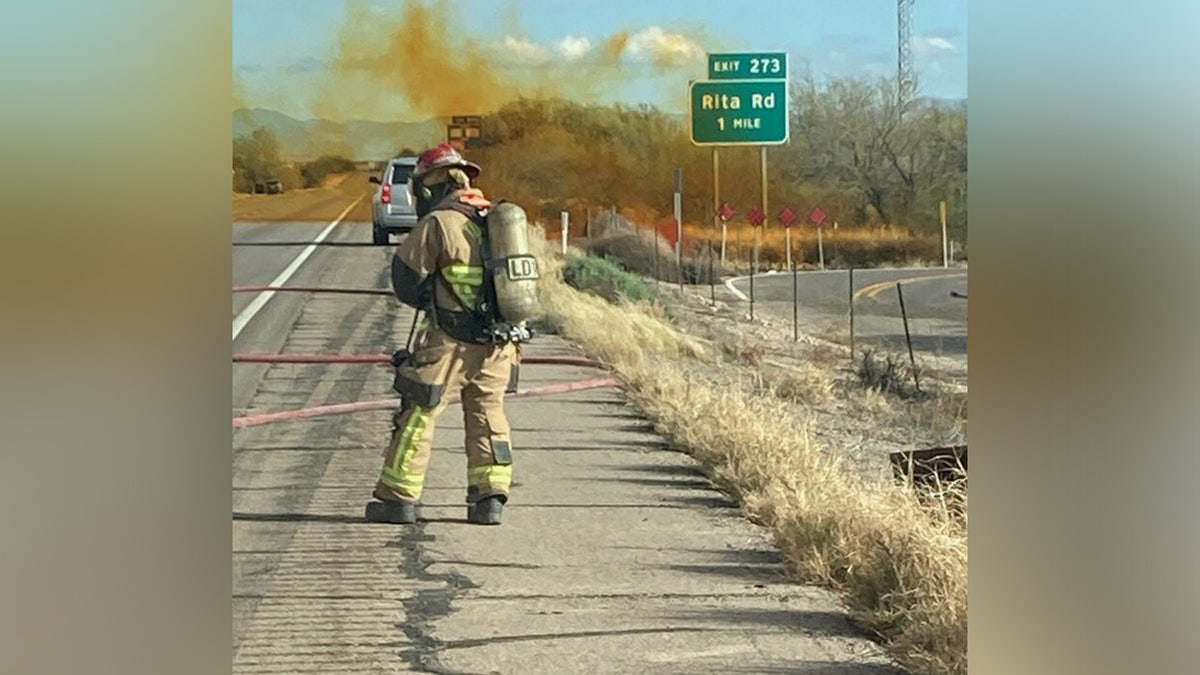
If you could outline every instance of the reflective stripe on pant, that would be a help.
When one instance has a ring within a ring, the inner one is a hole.
[[[391,498],[402,498],[414,501],[421,497],[433,434],[434,410],[414,405],[399,416],[379,479],[379,487],[385,488],[393,494],[382,495]]]
[[[413,356],[413,364],[423,380],[433,383],[447,383],[443,399],[433,410],[414,406],[399,414],[375,491],[375,496],[384,499],[418,501],[423,490],[425,474],[429,464],[436,420],[455,391],[460,391],[464,414],[465,446],[467,457],[467,499],[472,502],[491,495],[508,495],[512,479],[510,427],[503,410],[503,397],[518,351],[515,345],[492,346],[459,342],[437,329],[432,328],[423,333]]]
[[[492,464],[475,467],[468,469],[468,493],[475,499],[469,499],[470,502],[492,494],[507,494],[512,481],[512,465],[504,465]]]

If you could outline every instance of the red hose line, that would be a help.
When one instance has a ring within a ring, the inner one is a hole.
[[[309,287],[281,286],[261,286],[243,285],[232,287],[232,293],[273,291],[278,292],[311,292],[353,294],[362,294],[388,296],[392,296],[392,291],[386,289],[366,288]]]
[[[259,242],[232,242],[232,247],[261,246],[295,246],[299,247],[314,246],[337,247],[383,247],[384,245],[371,242],[344,242],[338,241],[334,242],[328,241],[261,241]]]
[[[231,360],[235,363],[382,363],[390,363],[392,356],[387,354],[353,354],[349,355],[321,354],[234,354]]]
[[[401,404],[400,399],[384,399],[342,404],[337,404],[270,413],[265,413],[232,418],[232,428],[236,429],[276,422],[312,418],[320,416],[378,410],[394,410]],[[614,378],[597,378],[561,384],[542,386],[507,394],[506,398],[517,398],[573,392],[596,388],[618,386],[619,382]],[[458,398],[451,398],[450,403],[457,402]]]
[[[389,354],[256,354],[232,354],[232,361],[236,363],[389,363],[393,357]],[[545,357],[527,356],[520,360],[520,364],[564,365],[608,369],[607,365],[601,362],[577,357]]]

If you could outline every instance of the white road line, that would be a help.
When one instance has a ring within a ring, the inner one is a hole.
[[[749,275],[727,279],[724,283],[728,290],[743,301],[749,301],[749,297],[733,286],[733,282],[750,279]],[[754,276],[761,278],[781,274],[776,270],[771,269],[756,273]]]
[[[730,279],[725,279],[725,287],[729,289],[731,293],[744,300],[749,301],[750,299],[746,294],[733,287],[733,282],[751,278],[749,274],[744,276],[735,276]],[[755,274],[760,280],[764,276],[773,276],[781,273],[777,270],[771,269],[767,269]]]
[[[363,197],[360,197],[353,202],[322,231],[317,235],[312,244],[308,246],[268,285],[272,286],[282,286],[317,249],[317,244],[321,243]],[[252,300],[234,319],[232,325],[232,339],[235,340],[253,317],[261,310],[274,295],[276,291],[263,291]]]
[[[725,280],[724,284],[728,290],[743,301],[747,301],[749,300],[748,296],[744,294],[733,286],[733,281],[750,278],[748,277],[736,277]]]

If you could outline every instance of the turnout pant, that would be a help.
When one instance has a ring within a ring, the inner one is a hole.
[[[516,344],[484,345],[456,341],[434,326],[424,330],[415,347],[412,363],[421,379],[429,383],[446,383],[442,399],[435,407],[427,408],[408,403],[397,413],[392,437],[385,453],[385,459],[374,493],[376,499],[416,501],[420,499],[431,454],[436,419],[445,409],[454,393],[460,393],[464,417],[467,464],[467,502],[472,503],[495,494],[507,497],[512,479],[511,429],[503,409],[503,399],[512,369],[518,358],[518,348]]]

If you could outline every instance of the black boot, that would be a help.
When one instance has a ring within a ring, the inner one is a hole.
[[[416,503],[407,501],[376,500],[367,503],[365,511],[365,517],[368,522],[399,524],[412,524],[416,522],[418,517],[418,507]]]
[[[468,505],[467,519],[470,523],[486,525],[499,525],[501,521],[501,515],[506,498],[504,495],[493,495]]]

